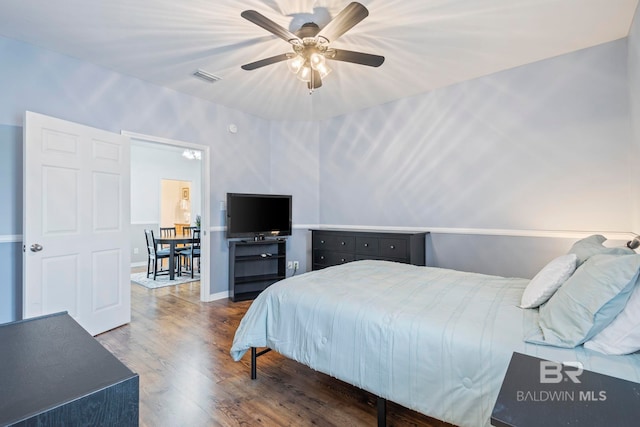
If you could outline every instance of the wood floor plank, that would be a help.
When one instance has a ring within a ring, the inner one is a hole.
[[[273,352],[261,357],[258,364],[258,379],[253,381],[249,377],[250,364],[248,355],[240,362],[233,362],[229,353],[235,330],[252,301],[234,303],[228,300],[203,303],[199,301],[200,288],[198,281],[185,284],[155,289],[148,289],[132,283],[132,319],[130,324],[112,330],[95,337],[113,354],[140,376],[140,425],[144,427],[173,426],[372,426],[376,426],[376,398],[369,393],[316,371]],[[449,425],[389,402],[388,409],[388,426],[444,427]]]

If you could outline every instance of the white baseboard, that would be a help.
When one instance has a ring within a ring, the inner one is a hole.
[[[227,291],[222,291],[224,292],[219,292],[214,294],[210,294],[209,297],[206,302],[210,302],[218,300],[227,299],[229,296],[229,292]]]

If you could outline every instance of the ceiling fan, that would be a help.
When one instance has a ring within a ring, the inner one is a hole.
[[[285,53],[246,64],[240,67],[245,70],[254,70],[268,65],[287,60],[289,69],[298,76],[300,80],[307,82],[307,87],[311,93],[322,85],[322,79],[331,71],[325,60],[331,60],[347,62],[375,67],[379,67],[386,59],[382,56],[359,52],[330,48],[329,44],[337,39],[369,15],[369,13],[365,6],[357,2],[352,2],[330,21],[324,28],[320,29],[316,23],[310,22],[304,24],[294,34],[253,9],[241,12],[242,17],[263,28],[292,45],[293,52]]]

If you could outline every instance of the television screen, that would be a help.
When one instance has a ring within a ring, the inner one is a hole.
[[[292,225],[292,195],[284,195],[252,194],[234,193],[227,193],[227,238],[236,238],[250,237],[256,239],[272,236],[280,236],[291,235]]]

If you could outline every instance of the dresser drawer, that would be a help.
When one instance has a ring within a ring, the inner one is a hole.
[[[348,262],[354,261],[356,256],[352,253],[335,252],[324,250],[313,250],[313,263],[319,265],[326,266],[342,264]]]
[[[364,237],[357,236],[355,243],[355,250],[356,254],[363,255],[370,255],[374,256],[378,255],[379,251],[379,240],[377,237],[363,236]]]
[[[379,238],[379,252],[380,256],[387,258],[406,259],[408,255],[407,240],[399,238]]]
[[[327,234],[318,234],[313,236],[312,249],[348,252],[353,252],[355,248],[355,236],[350,236]]]

